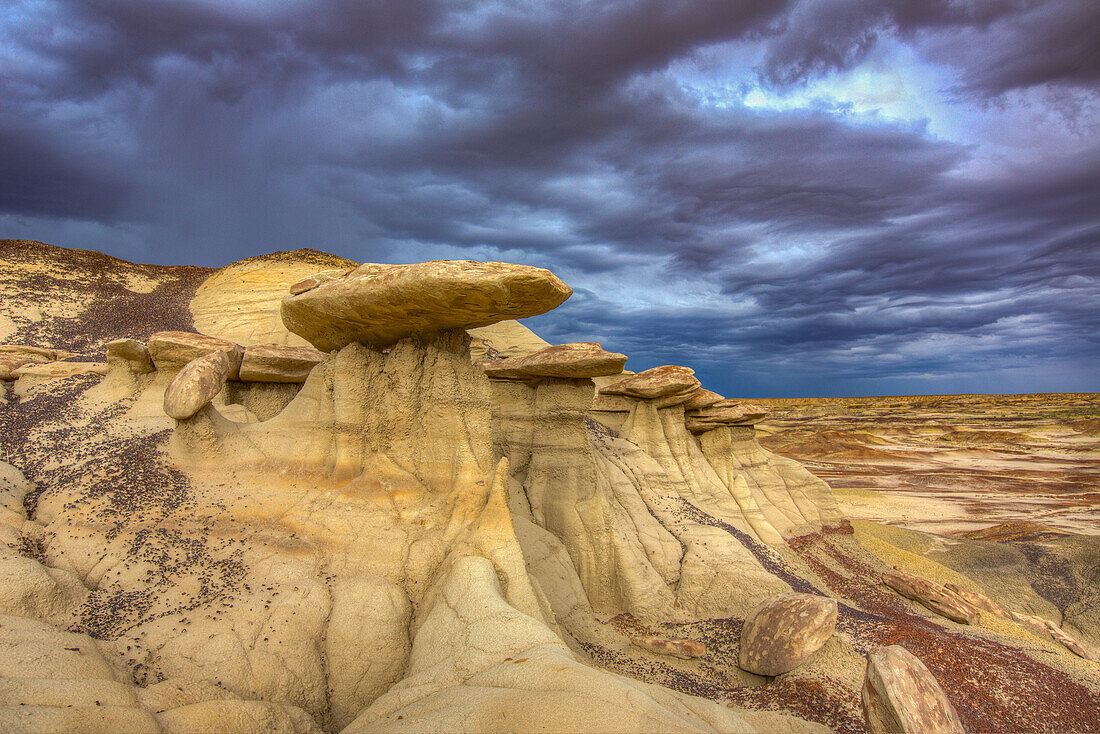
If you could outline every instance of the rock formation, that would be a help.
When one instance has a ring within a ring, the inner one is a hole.
[[[551,346],[529,355],[482,362],[481,366],[489,378],[529,380],[549,377],[554,378],[577,379],[620,374],[627,359],[626,355],[604,351],[599,343],[573,343]]]
[[[899,644],[873,650],[869,652],[862,697],[867,726],[871,734],[966,734],[955,709],[936,680],[922,662]]]
[[[838,608],[836,600],[808,594],[784,594],[769,599],[751,612],[747,618],[741,633],[738,664],[744,669],[760,675],[775,676],[792,670],[800,665],[821,648],[834,632]]]
[[[936,613],[961,624],[975,625],[980,621],[980,613],[978,609],[962,598],[943,587],[930,581],[897,570],[883,576],[883,582],[900,594],[919,603]]]
[[[305,251],[254,258],[211,272],[163,273],[149,266],[118,265],[102,298],[56,287],[89,328],[74,336],[63,321],[13,314],[2,339],[56,352],[38,357],[59,373],[0,382],[0,569],[0,731],[469,731],[775,731],[793,734],[859,730],[863,654],[896,639],[912,640],[928,664],[917,690],[936,683],[972,702],[963,718],[1019,731],[1037,730],[1040,713],[1081,731],[1095,694],[1083,661],[1007,622],[974,638],[945,620],[920,615],[877,583],[903,551],[846,522],[829,487],[799,464],[761,448],[758,409],[705,390],[685,366],[623,374],[625,357],[589,342],[550,346],[512,318],[554,307],[569,290],[545,270],[493,264],[359,265]],[[881,660],[869,686],[875,721],[906,718],[914,667]],[[1047,701],[1043,710],[1019,704],[1024,677],[1058,687],[1077,702]],[[101,332],[91,313],[111,302],[140,303],[155,292],[162,310],[129,308]],[[963,657],[991,674],[981,685],[952,674]],[[75,347],[85,362],[58,361],[57,352]],[[45,266],[16,257],[12,262],[32,273]],[[959,574],[935,578],[980,588]],[[87,253],[72,261],[109,267]],[[1068,606],[1065,620],[1088,619]]]
[[[537,268],[500,263],[479,263],[468,261],[435,261],[410,265],[365,264],[338,279],[321,281],[309,288],[286,296],[282,303],[282,317],[286,327],[323,351],[331,351],[356,342],[383,348],[412,335],[485,326],[505,319],[532,316],[554,309],[573,292],[549,271]]]

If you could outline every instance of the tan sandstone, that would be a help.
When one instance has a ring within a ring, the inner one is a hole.
[[[963,726],[954,708],[936,679],[921,661],[900,645],[874,648],[869,654],[862,695],[865,718],[870,734],[964,734]]]
[[[903,572],[884,573],[883,582],[898,593],[921,604],[932,611],[961,624],[973,625],[980,623],[980,611],[975,607],[938,584]]]
[[[322,283],[304,292],[288,295],[282,301],[282,318],[286,327],[323,351],[331,351],[355,342],[377,346],[388,346],[407,336],[484,326],[507,319],[522,318],[546,312],[561,304],[573,291],[547,270],[526,266],[492,262],[454,261],[433,261],[409,265],[363,264],[341,279]]]
[[[304,382],[314,367],[326,358],[327,354],[308,347],[289,347],[270,344],[249,346],[245,349],[240,368],[240,380],[256,382],[298,383]]]
[[[686,414],[687,428],[694,433],[702,433],[722,426],[733,425],[753,425],[763,419],[767,413],[765,409],[751,403],[726,400],[722,400],[706,408]]]
[[[158,371],[172,372],[181,369],[196,358],[215,352],[225,353],[229,366],[228,379],[237,379],[243,354],[243,348],[238,344],[227,340],[191,332],[165,331],[153,334],[148,341],[148,349],[152,360]]]
[[[627,359],[626,355],[605,351],[599,343],[580,342],[551,346],[530,355],[483,362],[481,365],[488,377],[507,379],[524,379],[550,377],[557,378],[579,379],[620,374]]]
[[[224,351],[214,351],[193,360],[177,373],[166,389],[164,395],[164,411],[169,417],[179,420],[190,418],[209,403],[224,388],[230,369],[229,361]]]
[[[631,642],[635,645],[650,652],[685,659],[698,658],[706,655],[707,649],[704,643],[690,639],[669,637],[654,635],[645,636],[639,635],[631,637]]]
[[[132,338],[119,338],[106,343],[107,361],[109,365],[117,362],[125,365],[133,374],[144,374],[154,372],[156,368],[150,356],[149,350],[145,344]]]
[[[834,632],[838,609],[835,599],[808,594],[792,593],[775,596],[757,607],[746,620],[741,633],[738,665],[743,669],[762,675],[775,676],[789,671],[802,664],[814,653],[821,648]]]
[[[659,400],[662,407],[678,404],[690,399],[700,386],[700,382],[694,375],[694,370],[683,366],[665,365],[647,370],[601,388],[600,393],[604,395],[620,395],[643,400]]]
[[[724,400],[724,396],[710,390],[703,388],[699,388],[683,405],[685,411],[690,411],[699,410],[710,407]]]

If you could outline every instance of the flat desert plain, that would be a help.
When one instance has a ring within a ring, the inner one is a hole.
[[[771,451],[798,460],[830,484],[849,517],[878,521],[941,534],[974,534],[993,525],[1012,523],[996,532],[1024,534],[1044,531],[1034,526],[1100,536],[1100,394],[1064,393],[1020,395],[966,395],[753,400],[769,409],[768,419],[758,426],[762,444]]]

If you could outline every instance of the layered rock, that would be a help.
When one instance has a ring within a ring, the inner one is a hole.
[[[551,310],[566,300],[573,292],[549,271],[533,267],[501,263],[462,261],[434,261],[409,265],[364,264],[342,277],[285,297],[282,303],[282,318],[286,327],[323,351],[331,351],[355,342],[380,347],[388,346],[406,337],[484,326],[503,320],[528,317]]]
[[[953,583],[945,583],[945,589],[974,607],[1002,617],[1009,618],[1009,613],[998,604],[987,596],[983,594],[963,589]]]
[[[701,433],[724,426],[745,425],[753,425],[764,419],[767,410],[751,403],[728,400],[720,400],[704,408],[689,411],[685,413],[687,428],[693,433]]]
[[[243,354],[243,348],[238,344],[227,340],[191,332],[167,331],[154,333],[150,338],[147,345],[150,357],[159,372],[176,372],[196,358],[215,352],[224,352],[229,364],[228,379],[237,379]]]
[[[899,571],[883,574],[883,583],[900,594],[919,603],[938,614],[961,624],[975,625],[980,622],[980,611],[965,600],[936,583]]]
[[[871,734],[964,734],[963,726],[954,707],[935,678],[923,663],[900,645],[874,648],[869,654],[862,693],[862,699],[866,723]]]
[[[300,383],[305,381],[312,369],[326,358],[327,354],[308,347],[291,347],[275,345],[254,345],[246,347],[242,360],[238,378],[243,381],[278,383]]]
[[[490,378],[526,380],[549,377],[554,378],[579,379],[620,374],[627,359],[626,355],[605,351],[599,343],[571,343],[548,347],[530,355],[483,362],[480,364]]]
[[[190,418],[212,401],[215,396],[223,390],[230,372],[230,363],[224,351],[215,351],[192,360],[179,371],[167,387],[164,394],[164,411],[170,417],[177,420],[184,420]]]
[[[781,594],[768,600],[753,610],[746,619],[741,632],[738,663],[741,668],[760,675],[773,676],[788,672],[802,664],[828,641],[835,629],[838,607],[835,599],[807,594]]]
[[[71,353],[55,349],[16,344],[1,344],[0,349],[0,380],[16,380],[20,376],[15,372],[21,368],[50,363],[62,359],[73,356]]]
[[[671,365],[666,365],[650,369],[605,386],[600,389],[601,395],[621,395],[635,399],[657,401],[659,407],[667,407],[683,403],[691,398],[700,389],[700,382],[694,375],[694,370],[686,367]]]
[[[710,390],[700,387],[683,405],[685,413],[710,407],[725,400],[723,396]]]

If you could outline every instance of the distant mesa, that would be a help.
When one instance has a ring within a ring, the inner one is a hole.
[[[573,291],[547,269],[495,262],[435,261],[408,265],[363,264],[342,277],[326,279],[319,274],[298,284],[282,301],[281,313],[285,326],[323,352],[332,351],[356,342],[375,347],[387,347],[406,337],[484,326],[508,319],[524,318],[547,312],[562,304]]]

